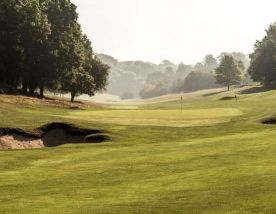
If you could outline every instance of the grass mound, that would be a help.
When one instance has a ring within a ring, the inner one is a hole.
[[[94,109],[101,108],[101,105],[95,103],[91,101],[76,101],[72,104],[69,99],[61,97],[53,96],[46,97],[42,99],[36,98],[38,97],[33,97],[18,95],[11,95],[1,94],[1,91],[0,93],[0,102],[3,103],[15,105],[30,105],[40,107],[40,106],[47,107],[59,108],[73,110]]]

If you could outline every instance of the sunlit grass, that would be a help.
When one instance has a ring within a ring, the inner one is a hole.
[[[70,112],[69,115],[64,116],[65,118],[76,119],[97,122],[116,124],[125,125],[138,125],[142,126],[144,125],[159,126],[182,127],[199,126],[225,122],[229,121],[231,117],[238,116],[243,113],[238,109],[232,108],[208,108],[210,109],[181,110],[128,110],[111,110],[89,111],[82,111]]]
[[[51,121],[65,121],[85,127],[105,129],[112,132],[113,140],[105,144],[93,145],[68,145],[54,148],[18,151],[0,151],[0,213],[139,213],[274,213],[276,206],[275,194],[276,190],[276,127],[259,123],[261,119],[276,114],[276,92],[272,91],[254,94],[238,94],[239,100],[220,101],[220,97],[229,96],[240,92],[236,90],[195,99],[186,97],[181,114],[178,99],[140,106],[138,110],[120,110],[105,108],[82,110],[71,110],[33,104],[14,104],[3,101],[0,107],[0,123],[2,127],[19,127],[30,130]],[[223,123],[211,123],[214,119]],[[177,127],[187,123],[189,127]],[[198,122],[197,127],[192,126]]]

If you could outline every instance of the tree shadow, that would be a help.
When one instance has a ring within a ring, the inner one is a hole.
[[[202,95],[205,97],[207,97],[219,94],[224,92],[226,91],[218,91],[220,92],[215,92]]]
[[[265,92],[273,90],[276,90],[276,86],[258,86],[254,87],[240,91],[240,94],[249,94],[258,93]]]

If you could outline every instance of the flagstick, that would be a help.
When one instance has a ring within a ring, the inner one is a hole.
[[[181,113],[183,110],[183,97],[181,95]]]

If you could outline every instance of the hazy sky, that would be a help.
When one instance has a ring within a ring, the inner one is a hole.
[[[168,59],[174,62],[194,63],[202,60],[205,55],[209,53],[216,55],[222,52],[235,51],[241,51],[247,53],[251,52],[256,39],[260,39],[265,35],[265,30],[272,22],[276,22],[276,0],[71,0],[77,5],[83,30],[89,37],[92,41],[95,52],[109,54],[120,60],[143,60],[155,62],[159,62],[164,59]]]

